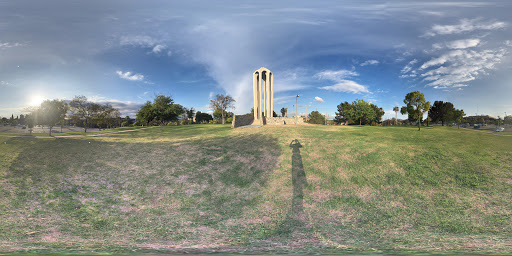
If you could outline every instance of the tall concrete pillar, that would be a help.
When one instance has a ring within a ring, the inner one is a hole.
[[[253,72],[253,82],[254,116],[254,120],[253,124],[263,124],[263,117],[273,117],[273,95],[274,91],[273,84],[273,73],[269,70],[263,67]]]
[[[258,90],[257,86],[258,80],[258,72],[254,72],[256,73],[253,73],[253,100],[254,98],[253,107],[253,114],[254,120],[255,120],[259,119],[257,117],[258,110],[257,101]]]
[[[273,74],[274,73],[270,72],[269,71],[270,77],[268,80],[270,81],[269,85],[270,83],[270,115],[272,118],[273,114],[273,96],[274,92],[273,83]]]
[[[263,76],[263,72],[260,71],[259,73],[258,86],[258,120],[262,121],[262,99],[263,93],[262,88]]]

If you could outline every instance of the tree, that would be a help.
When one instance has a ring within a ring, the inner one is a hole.
[[[376,117],[376,113],[375,112],[372,108],[369,103],[365,101],[360,99],[356,99],[352,104],[352,106],[347,112],[349,118],[355,120],[359,120],[359,126],[360,124],[361,126],[364,119],[365,123],[370,121],[374,119]]]
[[[396,114],[395,121],[395,125],[397,125],[397,119],[398,121],[397,115],[400,110],[398,106],[395,106],[393,109],[393,110]]]
[[[325,116],[320,113],[321,112],[315,111],[313,111],[309,113],[308,118],[309,121],[307,122],[314,124],[325,124]]]
[[[83,119],[84,130],[86,133],[88,127],[98,116],[101,110],[101,105],[88,101],[86,97],[82,95],[83,96],[76,96],[71,100],[69,104],[71,111],[71,118],[77,125]]]
[[[441,121],[443,127],[445,122],[447,122],[454,121],[453,116],[454,118],[454,113],[455,109],[452,103],[448,102],[439,101],[435,101],[434,103],[428,112],[428,116],[432,119],[433,122],[437,122]]]
[[[46,100],[42,103],[37,111],[37,117],[38,123],[44,125],[48,125],[50,129],[49,136],[51,136],[52,128],[58,124],[64,119],[69,108],[67,103],[62,100],[53,99],[55,100]]]
[[[25,118],[27,117],[22,114],[20,114],[19,118],[19,122],[21,125],[25,125],[26,123]]]
[[[230,108],[234,109],[234,103],[236,102],[231,96],[227,95],[217,94],[215,98],[210,100],[210,108],[213,110],[217,110],[218,108],[221,112],[222,120],[222,124],[225,124],[225,116],[226,110]]]
[[[430,108],[430,102],[425,100],[424,94],[418,91],[408,93],[405,97],[404,102],[406,105],[401,108],[401,114],[408,114],[409,120],[417,120],[419,131],[421,128],[421,122],[423,115],[423,113],[427,112]]]
[[[192,106],[191,108],[186,110],[187,118],[189,119],[193,119],[195,111],[195,110]]]
[[[287,108],[285,108],[283,107],[280,111],[282,115],[282,117],[285,117],[287,114]]]
[[[460,123],[464,122],[463,121],[463,118],[465,115],[464,111],[462,110],[455,109],[453,112],[453,113],[452,117],[454,121],[458,124],[458,129],[460,129]]]
[[[385,113],[385,111],[377,106],[373,104],[370,104],[370,106],[373,110],[375,114],[374,118],[370,121],[377,123],[380,123],[382,119],[382,117]]]
[[[348,113],[351,111],[352,105],[346,101],[341,103],[337,107],[338,112],[335,113],[336,115],[334,119],[334,121],[338,124],[343,123],[348,124],[349,120],[350,122],[350,117]]]
[[[152,103],[149,101],[147,101],[138,111],[136,115],[137,119],[141,121],[146,123],[146,126],[149,126],[149,122],[153,121],[156,115],[153,109]]]
[[[504,124],[511,125],[512,125],[512,115],[508,115],[510,116],[505,116],[504,119]]]
[[[195,115],[196,117],[196,122],[198,123],[202,123],[203,121],[210,122],[208,121],[213,120],[213,118],[210,114],[206,113],[202,113],[201,111],[197,111]]]
[[[25,117],[26,123],[28,127],[28,129],[30,133],[31,136],[33,129],[35,121],[34,118],[34,114],[30,114],[32,115],[28,115]]]
[[[160,122],[160,124],[165,124],[171,121],[176,121],[180,115],[184,113],[184,108],[178,104],[174,104],[174,102],[170,96],[166,96],[161,94],[155,98],[152,106],[154,110],[155,120]]]

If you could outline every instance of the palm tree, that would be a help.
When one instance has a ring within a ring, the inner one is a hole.
[[[399,107],[397,106],[396,105],[393,109],[393,110],[396,114],[395,123],[396,126],[397,124],[397,114],[399,111]]]

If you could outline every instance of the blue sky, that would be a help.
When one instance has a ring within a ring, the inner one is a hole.
[[[208,111],[209,98],[219,93],[232,95],[237,101],[234,112],[240,114],[249,112],[252,105],[252,72],[261,67],[269,68],[275,75],[275,111],[287,106],[290,113],[298,93],[300,112],[317,109],[332,116],[340,102],[364,99],[386,109],[385,118],[394,116],[393,106],[402,106],[405,93],[419,89],[432,102],[436,100],[450,101],[469,114],[488,114],[496,116],[512,113],[512,1],[257,1],[61,1],[28,1],[0,1],[0,116],[19,115],[27,107],[46,99],[70,99],[77,95],[84,95],[95,102],[110,103],[132,118],[140,105],[160,93],[171,95],[177,103],[203,111]]]

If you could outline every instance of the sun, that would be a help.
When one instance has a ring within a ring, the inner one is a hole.
[[[34,95],[30,97],[29,104],[31,106],[39,106],[44,100],[44,98],[42,96],[38,95]]]

